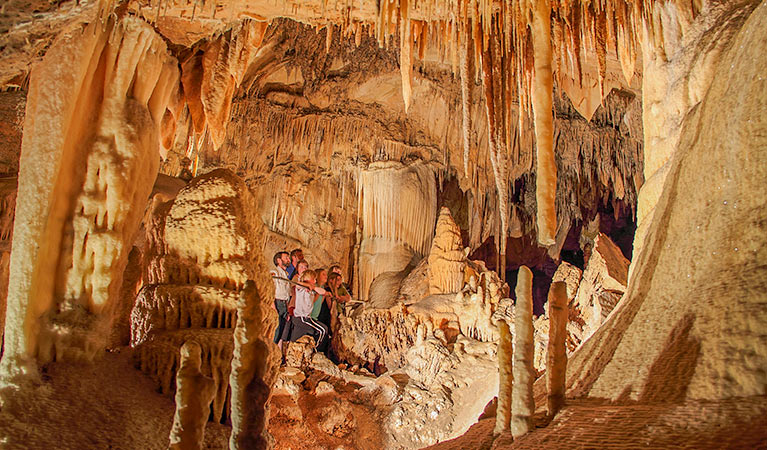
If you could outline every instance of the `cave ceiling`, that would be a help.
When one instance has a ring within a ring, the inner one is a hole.
[[[296,173],[296,163],[311,178],[353,173],[374,161],[427,162],[442,180],[457,178],[464,193],[471,191],[470,222],[515,233],[520,227],[537,234],[542,245],[561,244],[563,223],[588,220],[607,203],[615,214],[635,215],[636,195],[642,184],[641,67],[640,28],[658,22],[655,2],[627,1],[612,2],[382,1],[241,1],[7,2],[0,13],[0,88],[25,90],[30,67],[41,58],[56,36],[80,29],[93,20],[107,21],[128,15],[141,17],[163,36],[181,68],[180,83],[163,121],[161,152],[165,158],[161,171],[177,174],[184,156],[193,158],[195,167],[229,166],[255,185],[273,172]],[[695,1],[677,7],[680,28],[701,8]],[[665,32],[650,26],[647,41],[662,47]],[[476,249],[492,232],[470,233],[470,245]],[[534,113],[537,98],[550,114]],[[536,68],[536,61],[551,61],[549,67]],[[536,79],[536,73],[550,76],[548,82]],[[550,27],[536,22],[546,16]],[[550,39],[537,39],[543,29]],[[542,14],[543,4],[551,14]]]

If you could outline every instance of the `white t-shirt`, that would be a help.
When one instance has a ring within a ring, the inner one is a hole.
[[[275,285],[275,299],[282,300],[289,300],[290,296],[290,285],[288,281],[278,279],[274,278],[273,280]],[[288,279],[288,275],[285,269],[278,266],[273,270],[271,272],[272,276]]]
[[[312,312],[313,306],[313,298],[312,291],[302,286],[296,286],[296,294],[294,314],[295,317],[310,317]]]

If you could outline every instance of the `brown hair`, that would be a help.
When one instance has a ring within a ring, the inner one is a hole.
[[[341,278],[341,275],[335,272],[331,272],[328,276],[328,278],[327,282],[329,286],[332,286],[333,281],[338,278]]]
[[[278,262],[283,254],[288,254],[288,253],[284,251],[280,251],[274,254],[273,261],[274,265],[277,266],[279,265]]]
[[[299,281],[305,282],[309,279],[313,279],[316,280],[316,274],[314,270],[308,269],[301,275],[301,279]]]

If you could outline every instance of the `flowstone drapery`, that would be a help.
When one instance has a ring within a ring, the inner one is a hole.
[[[31,74],[20,164],[18,197],[11,262],[4,353],[0,369],[4,378],[22,373],[35,374],[28,368],[54,360],[90,360],[105,346],[130,247],[159,166],[161,122],[179,78],[176,60],[170,56],[161,37],[145,21],[129,18],[116,21],[112,18],[64,34],[55,42]]]

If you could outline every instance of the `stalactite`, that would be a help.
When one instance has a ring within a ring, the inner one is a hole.
[[[470,25],[468,20],[464,15],[465,27],[464,32],[460,34],[461,38],[460,52],[460,77],[461,89],[462,123],[463,159],[464,177],[470,178],[469,169],[470,142],[471,134],[471,112],[470,108],[472,103],[471,94],[471,85],[473,80],[470,80],[470,70],[471,42]]]
[[[504,97],[498,96],[496,67],[495,62],[497,46],[497,39],[491,36],[493,42],[487,49],[482,51],[482,78],[485,96],[486,113],[488,125],[488,141],[489,153],[499,200],[498,202],[500,219],[499,239],[496,240],[498,254],[505,254],[508,224],[508,185],[506,177],[506,156],[505,145],[502,141],[502,136],[498,127],[504,125],[498,123],[499,108],[503,107],[502,101]]]
[[[400,0],[400,70],[402,81],[402,86],[403,98],[405,106],[405,112],[407,113],[411,102],[412,88],[411,84],[412,80],[412,46],[411,23],[409,16],[410,7],[409,0]]]
[[[379,237],[405,243],[422,256],[428,254],[433,234],[436,217],[436,205],[433,201],[436,196],[436,183],[433,172],[427,165],[419,164],[408,167],[389,163],[372,167],[360,175],[362,199],[360,212],[364,225],[364,238]]]
[[[552,70],[551,65],[552,61],[550,25],[551,0],[541,0],[534,2],[535,8],[532,12],[532,36],[534,52],[534,82],[532,96],[532,102],[535,121],[536,147],[536,190],[538,237],[538,241],[545,246],[553,244],[556,230],[556,190],[557,180],[553,144],[552,95],[553,91]]]
[[[131,314],[131,346],[137,346],[149,339],[152,332],[158,330],[171,330],[189,328],[220,328],[229,327],[214,323],[214,318],[224,318],[227,324],[233,323],[236,316],[236,291],[208,286],[144,285],[140,290]]]

